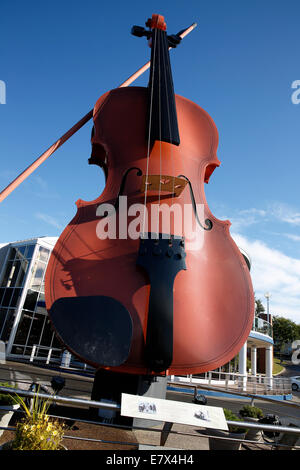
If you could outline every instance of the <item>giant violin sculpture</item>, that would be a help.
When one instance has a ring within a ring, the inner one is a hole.
[[[77,201],[77,213],[58,239],[48,264],[45,286],[47,308],[56,333],[68,350],[83,361],[95,367],[124,373],[152,375],[201,373],[224,364],[236,355],[248,337],[252,325],[254,310],[254,298],[250,274],[245,260],[229,233],[230,222],[217,220],[209,210],[204,193],[204,182],[208,182],[213,171],[220,163],[216,155],[218,135],[214,122],[204,110],[190,100],[174,94],[168,47],[176,46],[180,39],[177,35],[167,36],[164,18],[155,14],[146,24],[150,28],[133,27],[133,34],[146,37],[152,50],[149,87],[133,87],[113,89],[99,98],[94,108],[91,162],[105,169],[106,184],[102,195],[92,202]],[[189,228],[172,215],[169,225],[158,215],[178,210],[182,215],[187,207],[189,216]],[[137,210],[143,207],[139,218]]]

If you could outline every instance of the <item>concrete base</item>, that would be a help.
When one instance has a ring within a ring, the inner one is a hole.
[[[146,378],[143,376],[139,376],[138,389],[136,395],[147,397],[150,397],[164,399],[166,398],[167,382],[167,377],[162,377]],[[162,422],[147,419],[135,418],[133,420],[133,426],[145,427],[145,428],[160,424]]]
[[[117,373],[109,371],[100,368],[96,373],[95,376],[91,398],[91,400],[111,402],[114,403],[121,403],[121,393],[165,399],[166,395],[168,377],[157,377]],[[90,412],[93,419],[99,419],[103,422],[108,422],[116,424],[121,424],[129,426],[150,427],[159,424],[159,422],[147,419],[134,418],[121,416],[120,412],[111,411],[103,409],[91,409]]]

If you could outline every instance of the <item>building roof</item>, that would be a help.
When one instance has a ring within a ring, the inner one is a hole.
[[[36,237],[20,240],[12,241],[4,243],[0,243],[0,249],[8,245],[13,245],[11,246],[18,245],[37,244],[37,243],[41,245],[48,246],[49,248],[53,248],[55,244],[58,239],[58,237],[52,237],[42,236],[40,237]]]

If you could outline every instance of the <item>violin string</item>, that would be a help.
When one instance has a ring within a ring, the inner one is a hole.
[[[158,204],[157,225],[157,236],[159,239],[159,234],[160,212],[160,201],[161,191],[162,169],[162,152],[161,131],[161,59],[161,38],[162,32],[160,32],[160,37],[159,35],[160,40],[158,42],[158,55],[159,59],[158,70],[159,95],[158,103],[159,103],[158,107],[159,107],[158,111],[159,123],[159,147],[160,145],[159,152],[160,167],[159,174],[159,185]]]
[[[156,45],[156,32],[157,30],[155,28],[154,33],[155,36],[154,45],[153,57],[152,70],[151,85],[150,100],[149,123],[148,134],[147,153],[146,170],[145,187],[144,204],[143,223],[142,232],[142,237],[144,237],[145,231],[145,224],[147,208],[146,209],[147,197],[148,184],[149,166],[150,149],[151,137],[152,111],[153,103],[153,92],[155,63]]]
[[[170,144],[169,149],[170,147],[170,154],[172,166],[172,179],[173,177],[172,185],[171,206],[173,205],[174,195],[175,190],[174,161],[173,149],[172,138],[172,132],[170,114],[170,110],[168,88],[168,82],[166,74],[166,66],[167,60],[165,56],[165,50],[163,47],[163,53],[164,71],[166,87],[166,97],[167,107],[168,125]],[[170,240],[171,238],[171,210],[170,212]]]
[[[170,155],[172,167],[172,184],[171,207],[174,202],[174,198],[176,197],[175,190],[175,161],[173,144],[170,144]],[[166,79],[167,102],[169,132],[170,141],[171,143],[173,138],[172,133],[172,129],[170,115],[170,106],[168,98],[168,80]],[[182,214],[183,219],[181,221],[181,228],[180,232],[182,237],[186,236],[185,235],[184,230],[185,226],[184,221],[184,211]],[[182,163],[183,167],[183,174],[185,174],[184,167],[185,169],[185,162],[184,158],[180,159],[181,149],[179,145],[179,158]],[[176,108],[176,98],[174,89],[170,91],[174,92],[175,106]],[[171,218],[170,220],[170,240],[171,238]],[[174,210],[174,223],[175,221],[176,214]],[[171,210],[170,212],[170,218],[171,216]],[[175,228],[175,222],[174,224],[174,230]],[[166,74],[166,67],[165,72]]]

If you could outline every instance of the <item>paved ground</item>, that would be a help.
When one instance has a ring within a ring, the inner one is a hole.
[[[300,375],[300,364],[293,364],[292,361],[288,360],[282,360],[282,365],[284,366],[284,370],[279,374],[279,376],[288,377]]]
[[[72,417],[74,421],[66,421],[70,426],[66,433],[65,444],[68,449],[97,450],[137,450],[141,445],[146,449],[154,445],[160,445],[162,426],[156,426],[151,430],[129,430],[82,422],[79,420],[90,419],[86,409],[60,407],[52,409],[52,413],[61,416]],[[28,364],[13,363],[9,361],[4,365],[0,365],[0,382],[7,381],[17,382],[20,388],[27,389],[33,380],[50,388],[51,377],[59,375],[65,378],[66,383],[61,395],[89,399],[93,382],[93,377],[85,377],[79,374],[71,374],[61,371],[44,369]],[[196,450],[209,450],[208,438],[203,435],[204,430],[190,426],[176,424],[172,426],[172,431],[168,436],[164,444],[166,448]],[[300,425],[300,415],[298,407],[287,407],[287,403],[268,403],[258,399],[255,404],[263,409],[265,413],[273,413],[279,416],[283,424],[289,424]],[[217,406],[228,408],[237,413],[245,402],[245,400],[208,397],[207,406]],[[175,392],[167,392],[167,399],[192,403],[192,396]],[[0,438],[0,444],[9,441],[13,436],[13,432],[5,431]],[[261,449],[269,450],[270,448],[260,444]],[[297,396],[293,404],[296,404],[300,397]]]

